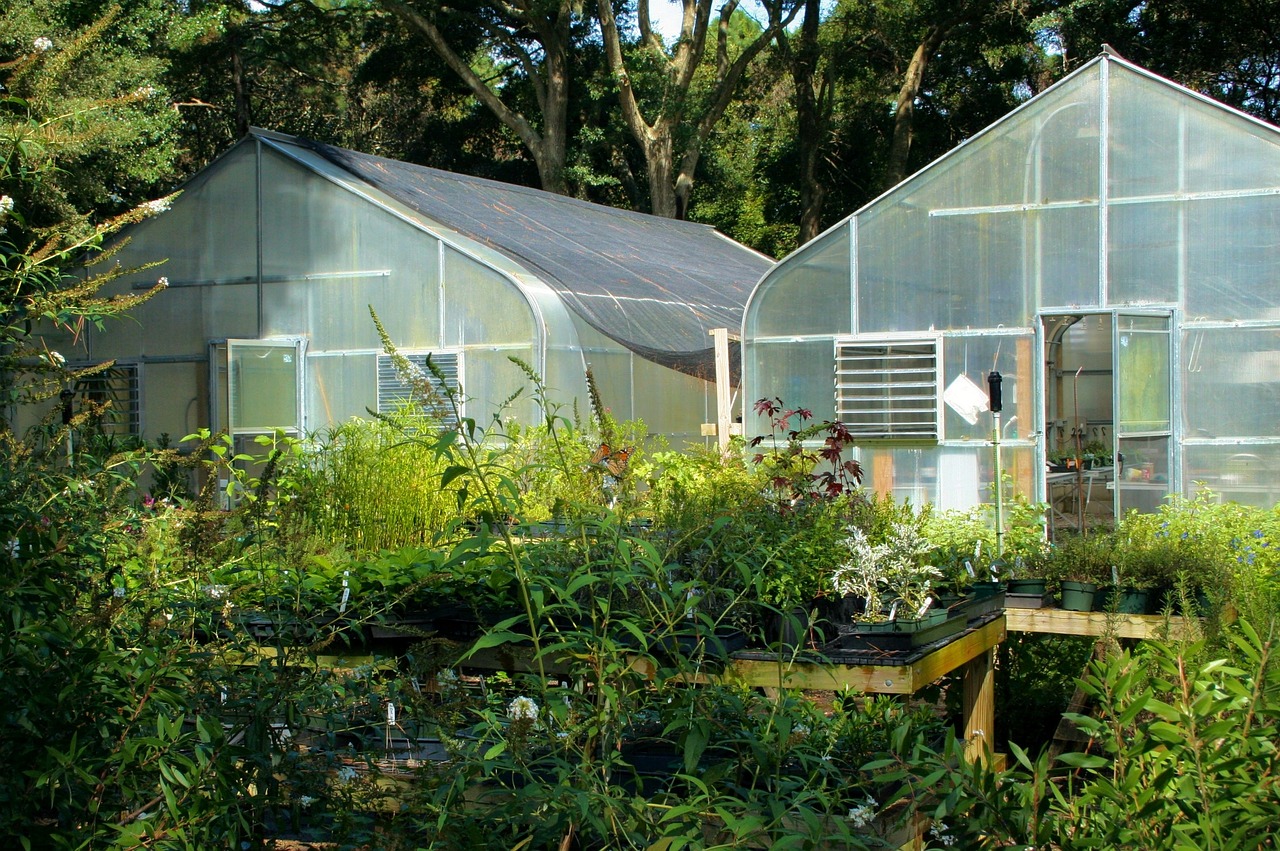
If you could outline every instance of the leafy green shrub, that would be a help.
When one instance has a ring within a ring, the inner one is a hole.
[[[1274,745],[1280,733],[1280,669],[1272,657],[1273,635],[1261,636],[1245,622],[1231,636],[1240,666],[1206,655],[1203,644],[1172,645],[1154,641],[1094,663],[1081,684],[1098,707],[1097,717],[1072,717],[1096,744],[1101,753],[1067,753],[1060,756],[1061,770],[1045,754],[1035,759],[1012,743],[1013,765],[1002,772],[979,763],[953,763],[961,744],[952,739],[942,753],[924,753],[919,761],[901,760],[898,776],[931,778],[935,794],[917,804],[955,844],[968,848],[1269,848],[1274,820],[1280,816],[1280,758]]]

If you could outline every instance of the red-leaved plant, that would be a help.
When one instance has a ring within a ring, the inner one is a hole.
[[[844,424],[833,421],[806,424],[813,416],[810,410],[802,408],[786,408],[781,398],[759,399],[753,406],[755,414],[769,418],[770,435],[760,435],[751,439],[748,446],[758,450],[767,438],[770,442],[768,451],[756,451],[753,463],[766,465],[771,474],[771,484],[779,496],[782,507],[793,507],[806,500],[833,499],[852,492],[859,487],[864,472],[856,460],[843,458],[845,450],[853,444],[853,436]],[[816,450],[809,444],[821,435],[822,447]]]

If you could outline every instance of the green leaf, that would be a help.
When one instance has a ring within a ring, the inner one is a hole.
[[[1066,765],[1077,768],[1094,769],[1100,769],[1110,764],[1110,761],[1102,757],[1088,754],[1072,752],[1059,755],[1058,761]]]

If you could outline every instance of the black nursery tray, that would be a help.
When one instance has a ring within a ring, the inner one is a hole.
[[[914,663],[931,653],[1004,614],[1001,609],[967,622],[960,620],[954,631],[935,636],[932,641],[910,645],[902,641],[896,647],[887,641],[882,647],[855,640],[857,636],[851,629],[818,649],[801,651],[797,653],[751,648],[733,653],[733,658],[746,661],[778,661],[781,655],[783,660],[815,665],[849,665],[906,666]]]
[[[1049,593],[1033,594],[1023,594],[1007,593],[1005,597],[1004,604],[1006,608],[1035,609],[1048,607],[1052,605],[1052,597]]]

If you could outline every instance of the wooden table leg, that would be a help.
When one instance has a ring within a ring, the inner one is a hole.
[[[964,736],[967,743],[966,754],[968,759],[986,762],[993,748],[994,720],[994,648],[977,655],[962,667]]]

